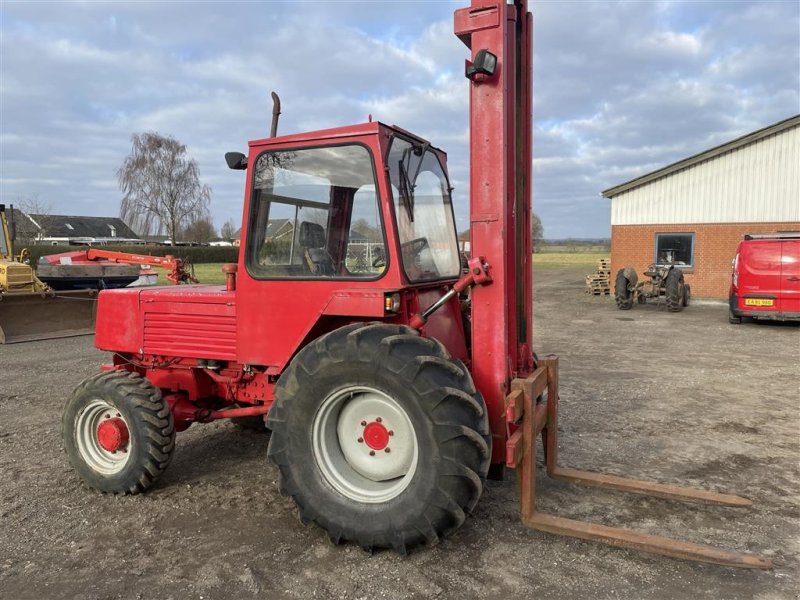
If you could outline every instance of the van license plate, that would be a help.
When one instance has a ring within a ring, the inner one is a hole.
[[[750,298],[745,298],[745,306],[773,306],[774,302],[774,299]]]

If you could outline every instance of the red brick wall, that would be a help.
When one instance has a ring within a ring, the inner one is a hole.
[[[647,266],[654,261],[656,233],[678,232],[695,234],[694,245],[694,267],[685,271],[685,279],[691,286],[693,297],[726,299],[730,283],[731,263],[738,245],[745,233],[766,233],[780,231],[800,231],[800,222],[758,223],[652,225],[624,225],[612,226],[611,259],[612,286],[618,270],[626,266],[633,266],[640,277]]]

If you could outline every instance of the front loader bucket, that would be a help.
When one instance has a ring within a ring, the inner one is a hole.
[[[43,294],[34,293],[16,294],[5,294],[0,297],[0,344],[94,334],[96,303],[97,295],[95,290],[82,290]]]

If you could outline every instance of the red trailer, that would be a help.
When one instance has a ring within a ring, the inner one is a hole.
[[[295,499],[303,522],[316,521],[335,542],[350,541],[366,549],[391,548],[401,553],[455,532],[479,500],[487,477],[502,477],[507,467],[518,468],[523,521],[531,527],[676,556],[751,568],[769,568],[769,560],[556,517],[535,511],[535,439],[542,433],[549,475],[570,481],[697,502],[747,506],[743,498],[560,468],[557,464],[558,359],[533,354],[531,255],[531,17],[525,0],[478,0],[455,13],[455,33],[471,51],[465,69],[470,95],[470,215],[472,260],[462,276],[445,151],[399,127],[376,122],[276,137],[278,106],[273,111],[273,137],[250,141],[248,154],[227,153],[227,165],[246,174],[239,264],[227,266],[227,284],[101,292],[99,300],[96,346],[112,353],[111,363],[79,386],[67,404],[63,422],[65,446],[75,468],[89,485],[103,492],[136,493],[149,488],[169,463],[176,433],[197,422],[266,415],[271,435],[268,454],[280,471],[280,490]],[[385,256],[366,265],[353,259],[348,247],[370,236],[381,241]]]

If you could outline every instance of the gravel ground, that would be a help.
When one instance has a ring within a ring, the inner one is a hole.
[[[278,495],[275,468],[266,461],[267,435],[240,431],[225,422],[193,427],[179,435],[175,459],[157,485],[145,494],[132,497],[105,497],[84,487],[67,464],[60,437],[61,410],[67,394],[105,359],[88,337],[0,346],[0,598],[140,599],[327,598],[498,598],[516,594],[530,598],[687,598],[771,600],[797,598],[800,591],[800,327],[782,324],[729,325],[724,305],[703,303],[676,315],[655,306],[636,306],[631,312],[618,312],[609,298],[582,294],[582,272],[573,270],[536,273],[536,351],[561,355],[561,462],[566,465],[746,495],[755,501],[751,509],[694,506],[559,483],[539,474],[539,507],[557,514],[760,553],[775,560],[773,572],[753,572],[668,559],[531,531],[519,523],[513,474],[504,482],[489,482],[472,518],[451,538],[434,547],[418,549],[405,559],[387,551],[370,556],[353,546],[332,546],[321,529],[299,523],[292,503]]]

